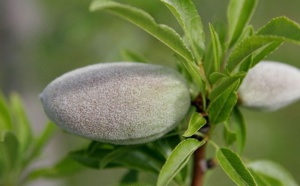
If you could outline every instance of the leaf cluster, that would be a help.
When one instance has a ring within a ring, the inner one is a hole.
[[[246,143],[246,125],[242,114],[238,107],[238,88],[249,70],[262,60],[281,46],[285,42],[300,43],[300,25],[284,16],[275,18],[256,31],[249,23],[257,4],[257,0],[230,0],[227,11],[227,28],[220,30],[215,29],[220,25],[208,24],[210,38],[206,41],[201,18],[195,6],[191,0],[180,1],[176,0],[160,0],[170,11],[174,16],[183,30],[183,37],[175,30],[169,26],[157,23],[151,15],[136,7],[110,0],[94,0],[90,7],[90,11],[103,10],[112,13],[136,25],[163,43],[173,51],[178,69],[190,84],[190,91],[197,108],[192,107],[184,123],[177,128],[178,136],[175,144],[168,145],[171,140],[168,137],[143,146],[131,146],[121,147],[93,142],[87,149],[72,153],[71,156],[84,165],[95,168],[105,168],[119,166],[127,167],[131,170],[147,171],[157,175],[158,180],[156,184],[160,186],[167,185],[173,180],[180,185],[186,185],[191,181],[185,173],[190,170],[189,163],[189,157],[199,148],[210,142],[215,147],[216,157],[220,165],[229,177],[238,185],[281,185],[288,182],[295,183],[284,169],[271,162],[257,161],[244,164],[239,154],[230,149],[236,149],[241,155]],[[215,128],[220,126],[224,128],[224,147],[220,147],[211,140],[211,135]],[[123,55],[127,60],[149,62],[144,56],[131,51],[124,51]],[[287,176],[276,176],[268,171],[271,168]],[[203,132],[203,128],[209,126],[209,132]],[[96,151],[89,151],[97,144]],[[136,165],[146,159],[148,160],[141,165]],[[128,175],[138,173],[130,171]],[[136,162],[130,162],[133,158]],[[223,34],[227,36],[224,40]]]

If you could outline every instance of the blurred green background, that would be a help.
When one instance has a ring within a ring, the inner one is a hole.
[[[18,92],[24,100],[28,114],[34,126],[34,131],[37,135],[42,129],[47,120],[37,96],[49,82],[60,75],[73,69],[95,63],[101,62],[122,60],[121,51],[127,49],[139,52],[155,63],[167,66],[174,67],[175,61],[169,49],[143,31],[129,23],[105,12],[90,13],[88,9],[90,1],[82,0],[63,1],[59,0],[1,0],[0,5],[0,89],[7,94],[12,91]],[[300,184],[300,144],[300,102],[275,112],[267,113],[243,110],[247,123],[248,129],[247,146],[244,154],[248,159],[268,159],[278,162],[291,172]],[[51,186],[76,185],[94,186],[115,184],[125,171],[121,169],[100,171],[96,170],[87,170],[65,178],[54,180],[40,180],[30,185],[47,185]],[[300,23],[300,0],[260,0],[257,9],[251,22],[256,30],[275,16],[284,15]],[[38,163],[34,166],[51,165],[68,151],[81,147],[86,142],[80,138],[61,133],[56,134]],[[228,0],[194,0],[202,18],[208,38],[208,22],[226,22],[226,11]],[[176,21],[166,7],[157,0],[146,1],[138,0],[123,0],[122,2],[135,5],[149,12],[158,22],[170,25],[182,34]],[[300,47],[292,44],[284,44],[278,51],[271,55],[268,59],[285,62],[300,68]],[[208,174],[206,181],[208,186],[229,185],[234,185],[218,167],[216,170]],[[220,140],[222,136],[217,134],[213,137]]]

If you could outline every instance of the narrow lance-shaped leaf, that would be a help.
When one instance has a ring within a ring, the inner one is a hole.
[[[209,108],[209,114],[210,122],[213,124],[217,124],[228,120],[233,109],[237,102],[238,97],[237,96],[236,90],[239,85],[240,80],[237,80],[230,86],[220,95],[213,101],[210,104],[208,110]]]
[[[199,141],[195,139],[187,139],[178,144],[178,145],[173,151],[162,168],[159,175],[157,183],[157,186],[166,186],[177,174],[181,169],[185,166],[193,152],[203,145],[206,141]]]
[[[254,171],[250,169],[249,169],[258,186],[285,186],[278,180],[273,178],[262,174]]]
[[[16,135],[20,143],[20,153],[24,153],[28,148],[32,140],[33,136],[31,128],[31,126],[25,112],[22,102],[20,98],[16,93],[12,93],[10,97],[11,107],[14,118],[15,127],[16,133]]]
[[[3,95],[1,91],[0,92],[0,130],[11,130],[12,128],[12,124],[11,117],[9,111],[8,104],[6,102],[5,96]]]
[[[229,72],[231,72],[245,59],[252,54],[257,51],[264,48],[273,43],[277,43],[273,45],[279,45],[282,43],[282,39],[272,36],[253,36],[245,39],[237,45],[234,48],[229,57],[227,62],[227,66],[226,67]],[[271,53],[272,51],[273,50],[269,50],[266,52]],[[264,56],[268,55],[264,52]],[[276,47],[275,46],[274,50],[278,48]]]
[[[222,168],[231,179],[238,185],[256,186],[256,184],[250,172],[243,163],[239,156],[235,153],[229,149],[225,148],[219,148],[217,152],[217,158]]]
[[[220,71],[221,61],[222,52],[222,48],[219,38],[218,34],[215,30],[213,26],[210,23],[209,25],[211,37],[211,41],[213,49],[214,63],[214,71],[216,72]]]
[[[237,41],[241,35],[244,29],[251,18],[252,15],[255,9],[257,2],[257,0],[231,0],[228,9],[227,14],[229,27],[228,25],[229,31],[228,32],[229,38],[229,47],[233,46]]]
[[[2,171],[7,171],[8,174],[18,167],[15,167],[19,165],[17,164],[20,163],[20,155],[19,142],[14,133],[13,133],[9,131],[2,131],[0,132],[3,139],[0,139],[0,155],[1,160],[0,161],[4,164],[2,168],[1,166]]]
[[[214,84],[221,80],[225,78],[228,78],[228,76],[223,73],[219,72],[213,72],[209,77],[210,82],[213,84]]]
[[[193,135],[197,132],[206,124],[206,120],[200,113],[196,112],[195,111],[190,119],[188,128],[183,135],[185,137],[189,137]]]
[[[224,90],[225,92],[227,88],[234,84],[246,75],[243,73],[238,73],[240,74],[235,74],[234,76],[227,78],[221,82],[218,86],[214,88],[209,96],[210,100],[210,101],[214,101],[219,96],[224,93]]]
[[[127,50],[123,50],[121,54],[125,61],[129,61],[138,62],[147,63],[150,61],[140,54],[136,52],[129,50],[125,49]]]
[[[197,62],[201,62],[200,61],[203,55],[205,48],[205,47],[204,43],[205,39],[202,22],[200,17],[196,8],[191,0],[180,1],[176,0],[161,0],[170,10],[174,15],[183,29],[191,47],[194,54],[196,56]]]
[[[225,143],[226,141],[226,144],[230,146],[231,145],[236,141],[236,135],[235,131],[231,130],[229,124],[229,122],[224,122],[224,134],[223,132]]]
[[[30,163],[31,159],[32,160],[40,154],[42,150],[53,135],[56,128],[56,125],[53,123],[49,121],[46,126],[42,133],[34,142],[34,144],[30,154],[28,158],[24,161],[23,162],[23,167],[28,166],[26,165]]]
[[[273,19],[259,30],[257,33],[257,35],[269,35],[279,37],[283,39],[284,41],[288,41],[293,42],[297,44],[300,44],[300,25],[297,23],[291,20],[286,17],[282,16],[283,17],[278,17]]]
[[[267,176],[276,180],[280,181],[282,185],[295,186],[299,186],[299,185],[288,171],[280,165],[271,161],[267,160],[257,160],[259,161],[255,161],[248,164],[248,168],[249,168],[257,173]]]
[[[91,3],[90,10],[93,11],[104,9],[110,11],[123,18],[129,21],[138,26],[156,38],[162,42],[170,48],[176,53],[188,61],[193,62],[193,57],[191,51],[187,48],[183,41],[180,37],[178,33],[177,33],[171,28],[165,25],[157,24],[153,18],[147,13],[140,9],[123,4],[108,0],[95,0]]]
[[[235,128],[237,141],[237,145],[239,153],[242,153],[244,149],[246,142],[246,126],[244,118],[241,112],[238,108],[239,107],[235,107],[233,110],[232,115]]]

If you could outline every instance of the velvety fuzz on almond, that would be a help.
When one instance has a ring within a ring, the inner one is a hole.
[[[186,114],[190,106],[190,96],[184,80],[179,73],[174,70],[162,66],[127,62],[119,62],[93,65],[78,69],[65,74],[51,82],[41,94],[41,99],[46,113],[51,120],[67,131],[87,138],[103,142],[118,144],[132,144],[145,143],[157,139],[176,127]]]
[[[292,66],[283,63],[267,61],[263,61],[258,64],[253,68],[249,72],[246,76],[239,90],[239,95],[241,100],[241,104],[247,107],[264,110],[275,110],[285,106],[299,99],[300,97],[300,70]]]

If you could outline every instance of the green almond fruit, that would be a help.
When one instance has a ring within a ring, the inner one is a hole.
[[[56,79],[48,85],[40,95],[44,109],[49,118],[62,128],[71,133],[97,141],[115,144],[133,144],[146,143],[159,138],[176,127],[185,116],[190,106],[190,95],[185,81],[177,71],[162,66],[129,62],[117,62],[92,65],[69,72]]]
[[[249,71],[242,83],[239,89],[239,97],[241,101],[241,105],[246,107],[260,110],[271,111],[279,109],[298,100],[300,97],[300,70],[295,67],[282,63],[270,61],[262,61]]]

